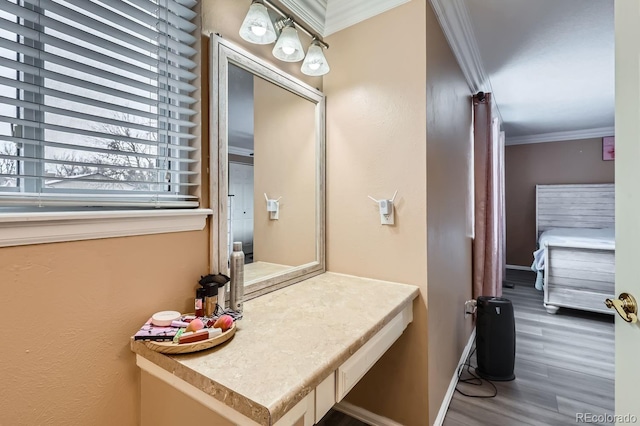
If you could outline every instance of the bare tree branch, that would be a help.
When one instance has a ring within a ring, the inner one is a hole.
[[[156,145],[134,142],[130,139],[139,139],[151,142],[157,142],[157,131],[149,132],[124,125],[100,124],[96,127],[100,132],[113,136],[106,146],[114,153],[100,154],[105,166],[104,174],[118,180],[158,183],[158,171],[152,170],[157,168],[155,156],[159,153]],[[120,121],[128,123],[139,124],[155,129],[155,124],[148,120],[122,113],[117,113],[115,118]],[[129,169],[109,169],[108,164],[131,167]],[[136,155],[128,155],[129,152]]]
[[[17,161],[11,159],[5,158],[0,158],[0,175],[17,175]],[[0,154],[3,155],[12,156],[16,155],[17,151],[15,144],[4,143],[0,145]],[[15,186],[17,182],[17,178],[2,176],[0,176],[0,186]]]

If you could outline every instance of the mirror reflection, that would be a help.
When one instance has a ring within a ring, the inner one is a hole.
[[[228,230],[228,249],[230,254],[233,240],[242,242],[245,259],[245,286],[266,278],[318,260],[316,236],[317,200],[316,107],[314,103],[229,62],[228,71]]]

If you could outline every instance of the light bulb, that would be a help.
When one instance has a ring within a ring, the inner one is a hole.
[[[284,46],[283,45],[282,50],[286,55],[290,55],[294,53],[296,49],[292,46]]]
[[[256,0],[252,2],[248,12],[244,19],[239,31],[239,35],[245,40],[251,43],[259,44],[263,45],[272,43],[277,39],[277,35],[269,14],[267,8],[260,2]]]
[[[308,50],[301,68],[303,74],[313,76],[319,76],[327,74],[330,70],[329,66],[323,52],[322,46],[320,45],[318,41],[314,40]]]
[[[296,62],[301,60],[305,57],[303,47],[300,42],[296,29],[293,27],[293,23],[287,23],[282,29],[277,41],[272,51],[273,55],[279,59],[288,62]]]
[[[265,35],[267,31],[266,27],[261,26],[257,25],[252,25],[251,28],[251,30],[256,36],[261,37]]]

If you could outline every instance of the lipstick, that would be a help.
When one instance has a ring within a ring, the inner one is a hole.
[[[208,339],[222,334],[222,330],[219,328],[207,328],[192,332],[187,332],[182,334],[179,338],[179,344],[192,343]]]

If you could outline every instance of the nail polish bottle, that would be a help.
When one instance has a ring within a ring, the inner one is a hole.
[[[204,316],[204,308],[206,289],[204,288],[199,288],[196,290],[195,305],[195,316],[200,317]]]

